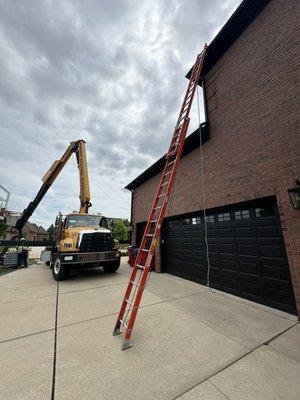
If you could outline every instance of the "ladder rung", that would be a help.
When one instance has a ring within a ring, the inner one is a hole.
[[[132,307],[134,307],[134,304],[129,301],[128,299],[125,299],[125,302]]]
[[[146,234],[147,237],[152,237],[154,235],[152,234]]]
[[[188,103],[190,98],[191,98],[192,94],[192,93],[191,91],[187,97],[186,96],[185,103]]]
[[[137,268],[143,269],[146,267],[144,266],[139,264],[135,265],[137,266]]]
[[[164,174],[164,176],[171,174],[173,170],[170,171]]]
[[[125,327],[126,330],[128,327],[126,323],[125,324],[125,320],[124,322],[121,318],[120,320],[120,324],[124,327]]]
[[[166,165],[168,166],[172,165],[175,161],[176,160],[174,160],[170,162]]]
[[[186,111],[189,106],[189,103],[187,102],[184,107],[183,109],[182,107],[182,113]]]
[[[159,195],[156,197],[160,198],[164,196],[165,196],[166,193],[164,193]]]
[[[161,206],[157,206],[159,207],[156,207],[152,210],[156,210],[161,208]]]
[[[150,250],[148,249],[142,248],[144,249],[140,249],[144,252],[148,252]]]
[[[157,220],[151,220],[148,222],[153,223],[157,222]]]
[[[131,280],[131,284],[135,286],[139,287],[139,284],[136,282]]]
[[[172,152],[168,153],[168,156],[170,156],[174,154],[176,154],[177,149],[173,150]]]
[[[161,187],[166,185],[170,182],[168,181],[166,182],[164,182],[161,186]]]
[[[183,120],[184,118],[185,120],[185,116],[182,116],[182,113],[181,113],[177,122],[179,122]],[[180,126],[180,125],[179,124],[179,126]]]

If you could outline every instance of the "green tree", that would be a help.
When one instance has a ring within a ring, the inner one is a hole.
[[[128,230],[126,226],[122,220],[118,220],[113,223],[112,231],[114,239],[116,239],[120,241],[123,241],[128,239]]]
[[[0,238],[5,237],[6,231],[7,229],[6,218],[5,218],[1,220],[0,218]]]

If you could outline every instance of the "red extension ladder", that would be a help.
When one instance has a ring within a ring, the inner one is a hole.
[[[135,260],[124,297],[113,333],[115,335],[119,334],[123,331],[123,339],[122,350],[127,349],[131,347],[130,339],[140,302],[149,277],[151,264],[155,251],[156,243],[160,232],[161,226],[166,210],[184,143],[190,119],[189,115],[195,92],[200,75],[207,46],[205,43],[203,51],[199,54],[193,67],[189,82],[183,102],[166,157],[166,162],[149,216],[141,243],[139,251]]]

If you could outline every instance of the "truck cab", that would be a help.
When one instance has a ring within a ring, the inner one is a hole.
[[[59,281],[66,278],[72,269],[87,267],[97,267],[101,266],[107,272],[114,272],[120,267],[120,255],[118,243],[113,239],[111,231],[108,228],[107,222],[105,217],[98,214],[90,214],[74,212],[64,216],[60,213],[56,219],[55,228],[55,244],[51,252],[51,266],[54,279]]]

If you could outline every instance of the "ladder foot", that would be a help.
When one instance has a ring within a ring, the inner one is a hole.
[[[124,350],[131,348],[132,346],[129,340],[124,340],[122,344],[122,345],[121,349]]]
[[[112,334],[114,336],[120,334],[121,332],[120,328],[115,328]]]

